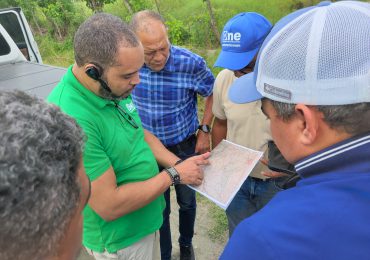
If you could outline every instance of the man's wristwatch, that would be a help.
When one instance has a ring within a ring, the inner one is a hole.
[[[172,181],[172,185],[175,185],[180,184],[181,181],[180,176],[176,169],[173,167],[169,167],[165,169],[165,170],[169,176],[170,176]]]
[[[208,125],[199,125],[198,128],[198,130],[200,130],[205,133],[210,133],[211,131],[211,127]]]

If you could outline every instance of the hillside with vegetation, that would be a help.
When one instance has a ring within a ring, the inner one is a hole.
[[[134,12],[145,9],[149,9],[157,11],[166,19],[169,30],[170,41],[174,44],[186,47],[205,57],[211,68],[220,50],[219,36],[223,26],[228,19],[241,12],[258,12],[264,15],[273,23],[288,13],[299,8],[317,3],[317,0],[271,0],[265,1],[251,0],[126,0],[1,0],[0,8],[18,6],[22,8],[31,26],[45,63],[65,67],[69,66],[73,61],[73,36],[80,23],[95,12],[107,12],[119,16],[125,21],[129,21]],[[215,68],[214,73],[219,72]]]

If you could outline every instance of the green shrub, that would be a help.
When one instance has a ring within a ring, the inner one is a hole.
[[[143,0],[129,0],[129,1],[134,12],[136,12],[147,9],[153,9],[154,6],[152,5],[154,4],[153,1]]]
[[[172,17],[171,18],[171,19],[166,21],[166,25],[168,26],[168,32],[171,43],[177,45],[184,45],[188,40],[190,35],[189,34],[185,27],[183,22]]]
[[[67,37],[66,39],[59,41],[56,40],[49,35],[41,36],[36,34],[35,39],[38,44],[39,49],[44,63],[56,66],[63,67],[67,67],[72,64],[73,64],[74,60],[73,51],[73,37]]]
[[[195,14],[188,18],[186,22],[187,25],[188,23],[188,29],[191,35],[190,40],[190,44],[196,46],[202,46],[207,48],[211,48],[216,45],[218,44],[218,40],[214,35],[211,29],[210,28],[210,18],[208,14],[209,13],[202,12],[201,13]]]
[[[128,22],[131,16],[123,4],[122,1],[116,1],[116,2],[109,4],[105,5],[104,8],[104,12],[106,12],[115,15],[119,17],[123,20],[127,22]]]

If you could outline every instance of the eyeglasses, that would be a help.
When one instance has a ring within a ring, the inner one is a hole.
[[[241,74],[242,75],[244,75],[253,71],[255,66],[256,61],[254,60],[252,60],[248,65],[241,69],[236,71],[237,72]]]
[[[136,129],[138,128],[138,126],[133,118],[121,107],[118,103],[114,102],[115,104],[115,108],[116,106],[117,110],[122,117],[132,126]]]

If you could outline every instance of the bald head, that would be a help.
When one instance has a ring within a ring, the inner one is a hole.
[[[144,48],[144,55],[145,63],[150,69],[154,71],[158,71],[162,70],[165,66],[167,61],[170,54],[170,44],[168,39],[167,30],[165,25],[164,20],[158,13],[148,10],[144,10],[137,13],[133,16],[130,24],[131,28],[136,34],[141,42]]]
[[[131,20],[130,26],[135,33],[142,32],[151,32],[152,30],[152,24],[161,24],[164,28],[165,26],[165,21],[161,15],[153,11],[149,10],[144,10],[134,14]]]

